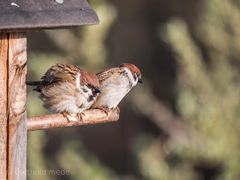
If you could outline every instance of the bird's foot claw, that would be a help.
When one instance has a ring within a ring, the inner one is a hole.
[[[118,105],[115,109],[117,110],[118,114],[120,113],[120,109]]]
[[[83,116],[85,116],[84,112],[80,112],[82,113],[77,113],[77,116],[79,120],[83,120]]]
[[[99,107],[97,108],[104,112],[108,117],[110,110],[110,109],[106,107]]]
[[[67,112],[63,112],[62,115],[70,122],[74,122],[78,121],[78,118],[76,116],[72,116],[74,115]]]

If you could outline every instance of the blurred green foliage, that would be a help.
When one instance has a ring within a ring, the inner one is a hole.
[[[29,133],[28,154],[28,179],[84,179],[97,180],[118,179],[179,180],[211,179],[226,180],[236,180],[240,178],[240,143],[239,139],[240,133],[239,111],[240,81],[239,63],[240,51],[240,5],[238,1],[232,0],[203,0],[198,2],[198,12],[191,22],[182,17],[169,17],[166,22],[159,24],[157,33],[160,40],[168,45],[172,55],[176,61],[176,83],[174,87],[176,109],[174,110],[165,105],[153,90],[148,74],[145,74],[145,87],[140,87],[141,91],[134,91],[134,98],[129,98],[132,103],[126,105],[129,112],[136,113],[139,118],[146,118],[159,129],[157,137],[153,132],[142,132],[136,137],[129,137],[132,158],[135,173],[118,173],[114,168],[107,165],[95,154],[84,145],[76,129],[68,130],[61,130],[49,132],[42,131]],[[77,64],[84,68],[97,72],[108,66],[109,51],[105,41],[109,34],[111,27],[118,17],[119,13],[115,6],[108,1],[100,1],[95,0],[90,1],[100,18],[100,25],[84,27],[78,30],[45,31],[46,35],[55,45],[59,51],[55,52],[31,52],[29,59],[29,79],[39,79],[48,67],[57,62],[65,62]],[[48,112],[41,107],[41,102],[36,98],[36,93],[29,91],[28,96],[28,115],[44,114]],[[59,146],[53,147],[54,156],[49,156],[45,146],[52,134],[59,137]],[[42,170],[56,169],[66,170],[69,174],[61,176],[33,173]],[[185,124],[187,128],[181,129],[179,125],[175,126],[166,123],[180,122]],[[169,139],[161,134],[162,130],[168,133]],[[180,129],[188,136],[185,141]],[[113,152],[115,156],[120,155]]]
[[[238,179],[239,175],[240,157],[239,128],[240,124],[238,120],[239,114],[240,102],[238,98],[240,94],[240,86],[239,82],[240,78],[239,69],[239,42],[240,35],[239,26],[240,15],[239,6],[232,1],[221,1],[204,1],[198,18],[194,24],[194,27],[188,26],[184,20],[179,18],[172,19],[167,23],[165,27],[161,27],[161,32],[160,36],[169,43],[173,50],[179,65],[178,76],[178,96],[177,100],[178,110],[181,115],[194,130],[194,136],[190,145],[181,148],[173,147],[171,153],[184,161],[179,167],[171,169],[168,165],[166,171],[151,179],[195,179],[192,173],[194,173],[194,165],[198,161],[219,166],[224,170],[218,179]],[[167,164],[162,162],[161,158],[157,158],[159,169],[165,169]],[[174,174],[174,169],[177,169],[179,175]],[[147,163],[147,159],[142,161],[142,165]]]
[[[239,136],[239,132],[240,122],[238,121],[239,115],[240,102],[238,98],[240,94],[239,54],[240,31],[239,28],[240,17],[239,6],[233,1],[226,1],[205,1],[202,7],[201,14],[195,23],[191,33],[185,22],[179,19],[173,20],[167,24],[165,31],[168,42],[170,43],[176,55],[180,66],[178,91],[179,93],[177,101],[179,111],[184,118],[196,131],[196,136],[194,137],[195,145],[189,147],[185,150],[178,153],[185,154],[194,161],[201,159],[221,165],[224,170],[220,179],[238,179],[239,175],[240,158],[239,147],[240,149]]]

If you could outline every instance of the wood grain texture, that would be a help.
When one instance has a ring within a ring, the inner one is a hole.
[[[7,68],[8,59],[7,61],[8,55],[8,35],[3,33],[1,34],[0,35],[0,88],[1,86],[0,95],[0,110],[1,108],[0,115],[0,179],[3,180],[7,178],[7,122],[8,118],[7,109]]]
[[[32,117],[27,120],[27,125],[28,131],[40,130],[45,129],[53,128],[66,127],[77,126],[102,123],[117,121],[119,118],[119,110],[115,109],[111,111],[107,114],[101,110],[97,109],[92,109],[84,111],[84,115],[82,115],[82,118],[75,122],[68,122],[68,120],[61,114],[55,114],[42,116],[38,116]],[[76,120],[78,119],[77,117]]]
[[[63,28],[88,24],[94,24],[98,23],[98,18],[96,14],[89,5],[86,0],[66,0],[62,2],[64,3],[59,3],[55,0],[42,1],[34,0],[22,0],[12,1],[0,0],[0,31],[12,31],[23,30],[36,29]]]
[[[26,148],[27,138],[26,115],[26,87],[25,83],[26,73],[27,69],[26,68],[27,55],[26,48],[27,47],[26,36],[24,33],[10,33],[9,36],[8,70],[8,116],[8,124],[9,128],[8,133],[8,180],[22,180],[26,179]]]

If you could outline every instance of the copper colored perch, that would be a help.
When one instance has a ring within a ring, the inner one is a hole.
[[[92,109],[84,111],[84,115],[82,115],[82,119],[78,121],[74,122],[70,122],[61,114],[55,114],[40,116],[36,116],[30,117],[27,121],[27,127],[28,131],[40,130],[45,129],[53,128],[66,127],[77,126],[93,124],[94,124],[117,121],[119,118],[119,110],[115,109],[109,112],[108,115],[103,111],[98,109]]]

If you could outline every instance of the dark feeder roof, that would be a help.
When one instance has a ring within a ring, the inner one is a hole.
[[[60,28],[64,28],[83,25],[94,24],[98,23],[98,18],[96,14],[89,5],[86,0],[0,0],[0,31],[17,31],[21,30],[42,29]]]

